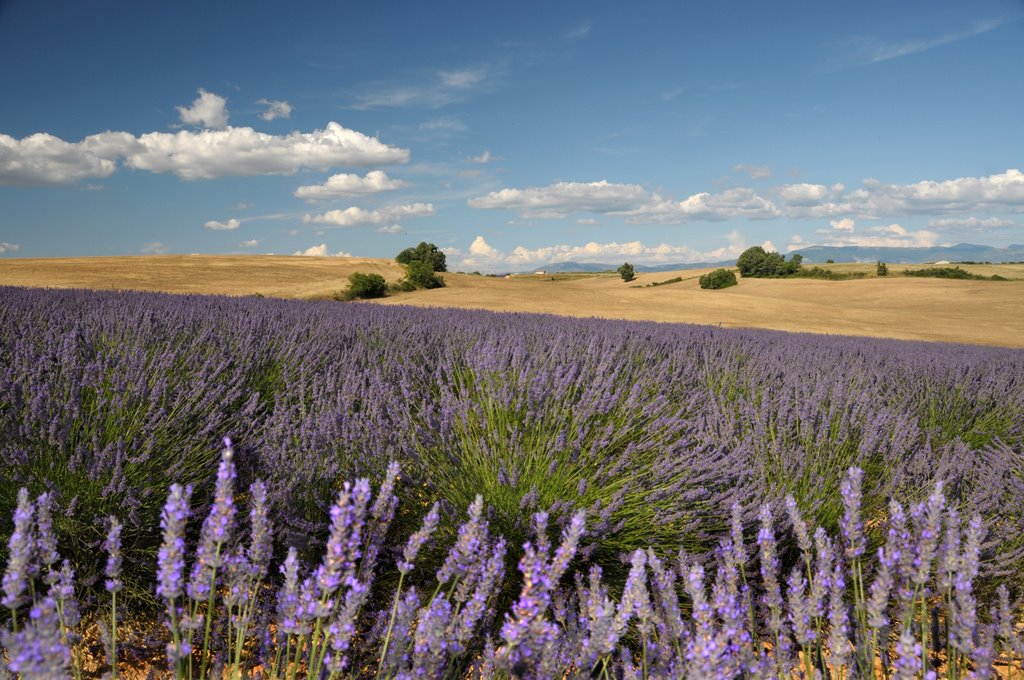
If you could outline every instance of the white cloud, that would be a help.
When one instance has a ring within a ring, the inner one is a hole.
[[[232,218],[225,222],[213,220],[208,221],[203,225],[205,229],[219,231],[235,230],[240,227],[241,223],[238,219]]]
[[[576,220],[575,223],[582,226],[590,226],[602,224],[598,220],[591,218],[582,218]]]
[[[839,234],[832,232],[827,232],[832,238],[817,245],[840,246],[884,247],[931,247],[938,244],[938,233],[927,230],[910,231],[896,223],[891,224],[869,227],[864,230],[868,234],[856,235],[851,232]]]
[[[352,107],[358,109],[368,109],[416,106],[432,108],[439,108],[467,98],[475,91],[492,87],[497,71],[489,66],[483,65],[459,69],[435,71],[426,82],[410,85],[391,85],[379,87],[375,90],[358,95]]]
[[[470,207],[481,209],[503,209],[516,210],[524,217],[563,217],[575,211],[584,211],[600,213],[621,212],[637,208],[648,199],[648,194],[641,186],[633,184],[615,184],[603,180],[589,183],[559,182],[543,187],[533,187],[524,189],[508,188],[479,197],[467,200]]]
[[[108,177],[116,171],[119,157],[127,167],[159,173],[172,172],[184,179],[207,179],[230,176],[275,175],[291,174],[303,168],[322,170],[340,166],[368,166],[408,161],[409,150],[386,145],[375,138],[331,122],[323,129],[308,133],[296,132],[278,136],[261,133],[247,127],[229,127],[223,130],[179,131],[175,133],[153,132],[136,137],[126,132],[103,132],[73,144],[46,133],[33,134],[20,140],[0,133],[0,184],[39,185],[66,184],[87,178]]]
[[[303,223],[324,224],[346,227],[365,225],[380,225],[406,217],[421,217],[435,214],[435,210],[432,204],[428,203],[413,203],[415,204],[391,206],[375,210],[367,210],[354,206],[341,210],[332,210],[319,215],[304,215]]]
[[[250,239],[252,240],[247,240],[240,243],[240,246],[246,248],[253,248],[259,245],[259,240],[255,239]]]
[[[833,220],[829,223],[833,229],[839,231],[846,231],[853,232],[855,225],[855,221],[849,218],[841,218],[843,219]]]
[[[353,257],[349,252],[341,251],[334,253],[329,253],[325,243],[321,243],[321,244],[307,248],[307,249],[294,252],[293,256],[327,257]]]
[[[764,250],[768,252],[778,252],[778,248],[775,245],[771,240],[766,240],[760,245]]]
[[[140,253],[145,254],[163,254],[168,252],[168,249],[162,242],[155,241],[144,243],[140,249]]]
[[[209,179],[218,177],[291,174],[302,168],[321,170],[339,166],[361,166],[408,161],[409,151],[389,146],[373,138],[330,121],[325,129],[307,133],[295,132],[279,136],[259,132],[247,127],[235,127],[217,131],[205,130],[199,132],[183,131],[172,133],[153,132],[139,136],[137,148],[125,159],[129,167],[157,172],[172,172],[184,179]]]
[[[533,248],[518,246],[510,252],[504,252],[487,243],[483,236],[477,236],[466,251],[451,249],[446,251],[451,259],[462,269],[476,269],[492,271],[535,267],[562,261],[605,262],[627,259],[634,264],[717,261],[728,260],[737,257],[746,247],[743,237],[735,230],[728,234],[728,244],[709,251],[699,251],[684,245],[680,246],[663,243],[656,245],[648,245],[638,241],[620,243],[616,242],[605,243],[591,242],[581,245],[563,244]]]
[[[389,178],[383,171],[374,170],[361,177],[356,174],[337,174],[330,177],[322,184],[301,186],[296,189],[294,193],[296,197],[312,201],[359,195],[364,195],[393,190],[403,187],[406,183]]]
[[[229,115],[226,106],[227,102],[225,98],[200,88],[198,97],[192,102],[192,107],[176,106],[181,122],[187,125],[200,126],[207,128],[221,129],[227,127]]]
[[[994,217],[982,219],[972,216],[965,218],[934,218],[929,221],[927,227],[940,231],[954,230],[959,231],[986,232],[1004,228],[1023,226],[1015,221]]]
[[[1008,19],[1001,18],[977,21],[968,29],[935,37],[888,44],[861,39],[856,41],[860,48],[860,60],[864,63],[876,63],[927,51],[934,48],[968,39],[995,29],[1006,23]]]
[[[476,156],[471,156],[468,160],[471,162],[483,164],[489,163],[491,160],[491,154],[489,150],[484,150],[480,155]]]
[[[841,196],[845,187],[837,182],[830,187],[821,184],[800,183],[784,185],[778,190],[779,195],[784,202],[790,206],[811,206],[818,205],[826,201],[833,200]]]
[[[280,118],[289,119],[292,112],[292,107],[287,101],[260,99],[256,103],[267,106],[267,110],[261,113],[260,116],[264,121],[271,121]]]
[[[757,194],[752,188],[738,187],[715,194],[704,192],[692,195],[681,201],[668,200],[655,195],[651,201],[634,210],[620,213],[626,216],[626,222],[634,224],[647,224],[651,223],[666,224],[681,223],[691,219],[715,221],[744,217],[751,219],[769,219],[781,216],[781,212],[772,201]]]
[[[770,166],[764,165],[738,164],[733,167],[733,171],[737,173],[745,172],[753,179],[761,179],[770,178],[772,175],[772,170]]]
[[[128,152],[136,142],[134,136],[125,132],[107,132],[87,137],[80,142],[70,143],[46,133],[36,133],[20,140],[0,133],[0,184],[33,185],[69,184],[82,179],[109,177],[117,168],[117,158]]]
[[[20,249],[20,245],[11,243],[4,242],[0,242],[0,254],[12,252],[18,252]]]
[[[391,224],[393,225],[382,226],[374,230],[378,233],[387,234],[394,234],[403,233],[404,229],[401,225],[397,224]]]
[[[798,234],[793,234],[790,239],[790,243],[787,247],[787,251],[790,252],[805,247],[805,243],[802,237]]]

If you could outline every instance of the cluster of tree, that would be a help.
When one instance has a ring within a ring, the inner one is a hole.
[[[346,300],[379,298],[385,296],[389,290],[411,291],[417,289],[432,289],[446,286],[444,280],[437,272],[447,272],[446,255],[433,243],[421,242],[418,246],[404,249],[394,259],[405,267],[406,276],[395,284],[389,286],[384,277],[378,274],[366,274],[358,272],[348,275],[349,287],[343,292],[337,295],[338,299]]]
[[[803,257],[799,254],[793,254],[788,262],[784,256],[776,252],[769,252],[760,246],[754,246],[744,251],[738,259],[736,265],[743,277],[758,278],[779,278],[793,275],[800,270]]]
[[[737,280],[734,273],[730,270],[726,269],[718,269],[699,277],[699,284],[702,289],[720,289],[732,286],[737,285]]]

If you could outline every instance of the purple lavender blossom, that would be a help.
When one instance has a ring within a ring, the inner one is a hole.
[[[14,514],[14,527],[8,542],[8,562],[2,581],[4,596],[0,602],[3,606],[13,610],[24,604],[29,586],[30,576],[35,548],[32,529],[33,505],[30,500],[27,489],[21,488],[18,494],[17,507]]]
[[[38,555],[43,566],[47,568],[49,582],[57,577],[54,567],[60,558],[57,548],[57,538],[54,532],[52,516],[52,493],[44,492],[37,497],[35,504]]]
[[[249,488],[251,506],[249,515],[250,523],[250,542],[245,554],[254,579],[262,579],[266,572],[270,560],[272,549],[272,524],[268,516],[267,487],[261,480],[256,480]]]
[[[425,518],[421,527],[410,536],[403,552],[402,558],[397,565],[400,572],[405,575],[412,571],[417,554],[436,529],[439,519],[439,503],[435,502]]]
[[[177,484],[172,484],[161,516],[161,527],[163,531],[163,541],[157,556],[157,578],[156,595],[169,602],[182,595],[184,587],[185,547],[185,527],[190,513],[189,504],[192,492],[191,486],[183,487]]]
[[[121,552],[121,536],[122,526],[118,520],[113,516],[109,518],[110,526],[104,545],[104,549],[107,553],[108,557],[105,569],[106,580],[105,585],[106,590],[111,593],[117,593],[124,587],[121,578],[122,557]]]
[[[47,679],[68,677],[71,660],[70,650],[64,637],[61,633],[56,603],[52,598],[47,596],[42,598],[38,603],[33,604],[29,612],[27,625],[14,634],[5,633],[4,639],[8,660],[7,667],[9,671],[20,674],[21,678]]]
[[[215,586],[216,571],[222,566],[225,557],[221,550],[230,538],[233,522],[236,512],[233,495],[236,472],[233,460],[233,451],[230,439],[225,438],[223,451],[218,470],[213,503],[201,529],[199,544],[196,549],[195,560],[187,587],[188,597],[197,602],[206,601],[211,595]]]
[[[851,467],[841,485],[841,494],[844,506],[844,513],[840,523],[845,546],[845,556],[851,561],[863,555],[865,550],[865,541],[861,516],[863,471],[859,468]]]

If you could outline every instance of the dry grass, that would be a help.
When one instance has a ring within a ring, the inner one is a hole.
[[[690,270],[639,274],[634,282],[626,283],[616,276],[598,275],[560,277],[524,276],[507,279],[446,273],[447,288],[396,295],[373,303],[468,308],[743,327],[1024,347],[1024,265],[962,265],[964,269],[984,275],[998,274],[1014,280],[1004,282],[874,277],[874,265],[827,265],[837,271],[867,271],[870,278],[846,281],[749,279],[732,288],[718,291],[700,290],[696,279],[708,270]],[[273,256],[193,256],[0,260],[0,285],[152,290],[180,293],[253,294],[292,298],[324,298],[345,287],[347,275],[355,271],[380,274],[392,282],[402,277],[402,268],[388,260]],[[685,279],[673,285],[645,288],[647,284],[677,277]],[[917,266],[889,265],[893,274]]]

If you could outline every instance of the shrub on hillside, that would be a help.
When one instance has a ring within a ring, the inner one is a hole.
[[[881,261],[877,261],[876,272],[877,276],[882,277],[888,276],[888,268],[886,264]]]
[[[635,277],[635,272],[634,267],[630,263],[626,262],[617,269],[618,274],[620,275],[625,282],[631,282]]]
[[[959,267],[932,267],[918,270],[904,270],[904,276],[967,280],[983,280],[1004,281],[1008,279],[998,275],[987,277],[969,272]]]
[[[429,263],[422,261],[413,261],[406,265],[406,280],[417,288],[430,289],[444,287],[445,283],[443,278],[437,275]]]
[[[408,266],[415,262],[419,262],[427,264],[430,268],[432,272],[446,272],[446,256],[434,243],[422,242],[413,248],[407,248],[399,253],[395,258],[398,263]]]
[[[724,269],[718,269],[700,277],[699,284],[702,289],[719,289],[729,287],[737,284],[737,280],[734,273],[730,270]]]
[[[348,279],[350,283],[349,287],[344,293],[344,298],[349,300],[358,299],[368,299],[384,297],[387,291],[387,283],[381,275],[377,274],[365,274],[357,272],[349,275]]]
[[[803,257],[799,254],[793,254],[788,262],[784,256],[776,252],[767,252],[762,246],[754,246],[743,252],[738,259],[736,265],[742,276],[758,278],[774,278],[794,275],[800,269]]]

